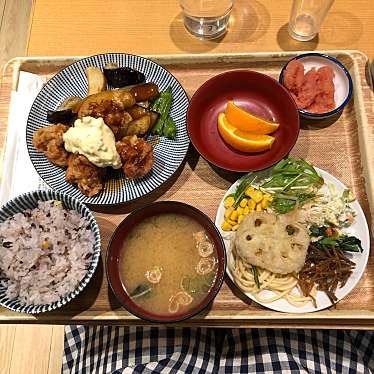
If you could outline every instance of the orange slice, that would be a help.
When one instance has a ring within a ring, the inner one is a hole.
[[[218,116],[218,129],[220,134],[226,142],[236,149],[241,151],[250,153],[263,151],[270,149],[275,139],[274,137],[262,134],[255,134],[238,129],[228,122],[227,118],[222,111]]]
[[[225,114],[228,121],[234,126],[239,129],[243,131],[251,132],[257,134],[269,134],[277,130],[279,126],[279,124],[257,117],[235,105],[233,101],[229,101],[226,107]]]

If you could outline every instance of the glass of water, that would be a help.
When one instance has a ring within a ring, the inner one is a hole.
[[[197,37],[205,39],[213,39],[221,36],[227,32],[231,12],[233,5],[233,0],[180,0],[180,4],[183,14],[185,27],[190,33]]]
[[[328,12],[334,1],[335,0],[293,0],[291,14],[288,26],[288,30],[291,37],[300,41],[308,41],[314,38],[317,34]]]

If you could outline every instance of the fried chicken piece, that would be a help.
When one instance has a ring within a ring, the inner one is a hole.
[[[142,177],[148,173],[149,173],[152,168],[154,160],[153,159],[153,150],[152,145],[147,142],[143,139],[139,138],[138,139],[136,135],[123,137],[121,141],[116,142],[116,147],[117,151],[120,155],[123,166],[122,166],[125,176],[129,179],[133,179]]]
[[[83,194],[87,196],[93,196],[97,194],[102,190],[104,185],[103,180],[106,172],[105,168],[101,168],[94,165],[84,156],[79,154],[70,154],[68,161],[68,167],[66,171],[66,178],[67,182],[72,184],[76,183],[78,187]]]
[[[128,124],[132,121],[132,116],[122,107],[116,102],[112,100],[105,100],[99,104],[94,102],[90,103],[88,110],[84,112],[84,116],[90,116],[96,118],[102,117],[105,123],[105,124],[109,126],[113,132],[117,141],[123,136],[117,137],[116,135],[126,129]]]
[[[54,164],[62,167],[67,166],[68,162],[69,153],[65,150],[64,146],[63,135],[69,128],[69,126],[62,124],[55,124],[47,127],[38,129],[33,135],[32,143],[37,150],[44,153],[48,160]]]

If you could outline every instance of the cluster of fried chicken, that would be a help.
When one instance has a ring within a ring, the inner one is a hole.
[[[132,179],[139,178],[147,174],[151,171],[153,164],[153,150],[152,145],[147,142],[143,139],[139,138],[135,135],[123,137],[121,141],[116,142],[116,148],[121,158],[123,164],[122,168],[127,178]]]
[[[93,165],[85,156],[77,154],[73,154],[66,151],[64,147],[63,135],[69,128],[69,126],[62,124],[57,124],[55,125],[51,125],[45,128],[38,129],[33,135],[33,146],[39,151],[43,152],[49,161],[58,166],[63,167],[67,166],[66,175],[65,174],[67,182],[74,184],[76,183],[81,192],[87,196],[92,196],[98,193],[102,190],[104,185],[105,169]]]
[[[120,156],[125,177],[129,179],[139,178],[149,173],[153,165],[153,149],[151,144],[138,137],[145,135],[158,117],[157,113],[151,111],[135,103],[145,99],[157,97],[158,93],[157,86],[148,84],[131,91],[117,90],[101,92],[95,95],[91,95],[84,99],[76,112],[79,119],[88,116],[96,118],[101,117],[110,128],[115,136],[117,152]],[[90,162],[82,153],[68,153],[64,147],[63,134],[70,129],[69,120],[66,124],[58,123],[37,130],[33,136],[33,144],[36,149],[41,152],[54,164],[61,167],[67,166],[65,177],[68,183],[76,184],[82,193],[87,196],[94,196],[104,189],[106,169],[99,167]]]

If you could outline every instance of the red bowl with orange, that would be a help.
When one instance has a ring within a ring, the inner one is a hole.
[[[252,70],[233,70],[217,75],[205,82],[195,93],[191,99],[187,114],[187,127],[189,136],[192,143],[201,156],[214,165],[227,170],[238,172],[244,172],[260,170],[271,166],[283,158],[290,152],[297,140],[300,126],[298,110],[290,93],[278,82],[270,76]],[[268,123],[270,128],[269,132],[252,134],[253,128],[240,128],[240,110],[260,119],[264,123]],[[234,110],[239,119],[233,124],[227,120],[227,111],[231,101],[239,110]],[[248,149],[248,144],[253,144],[252,149]],[[224,117],[219,113],[225,113]],[[276,126],[270,124],[280,124]]]

